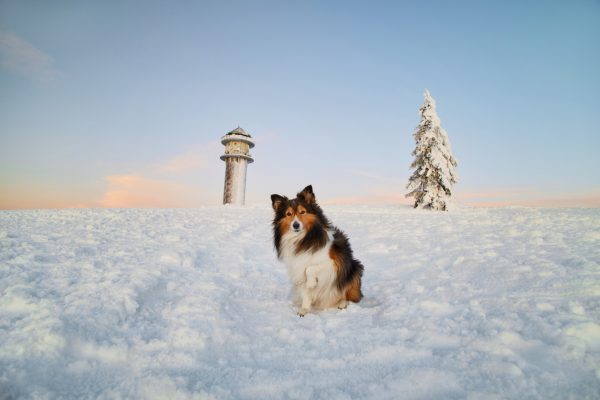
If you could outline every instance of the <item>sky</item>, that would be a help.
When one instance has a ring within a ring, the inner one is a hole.
[[[248,166],[246,204],[270,204],[270,193],[292,195],[311,183],[320,202],[328,204],[409,203],[405,196],[420,105],[426,88],[436,100],[439,118],[451,141],[459,178],[453,194],[457,202],[474,205],[575,206],[600,207],[600,130],[597,120],[600,99],[600,2],[591,0],[557,1],[196,1],[184,2],[120,1],[0,1],[0,209],[83,207],[193,207],[221,204],[225,166],[219,158],[223,151],[219,138],[239,125],[255,139],[254,163]]]

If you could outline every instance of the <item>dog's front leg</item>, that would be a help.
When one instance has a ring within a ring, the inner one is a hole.
[[[301,309],[297,312],[298,316],[303,317],[308,313],[309,313],[312,307],[312,299],[310,295],[309,291],[307,288],[303,288],[301,292],[302,302]]]
[[[306,315],[311,310],[312,306],[312,289],[316,288],[318,282],[317,275],[317,270],[312,267],[307,267],[305,271],[306,277],[306,282],[301,288],[302,305],[300,309],[297,314],[302,317]]]

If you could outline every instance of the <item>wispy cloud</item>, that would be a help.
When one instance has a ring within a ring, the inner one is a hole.
[[[216,155],[218,143],[209,143],[198,145],[191,145],[178,154],[173,155],[164,161],[142,166],[138,166],[133,170],[137,172],[117,172],[104,177],[107,186],[100,199],[97,203],[102,207],[117,207],[193,207],[212,202],[210,194],[210,174],[204,174],[205,171],[213,169],[220,161]]]
[[[453,197],[454,203],[478,207],[499,207],[514,206],[537,207],[584,207],[595,208],[600,207],[600,189],[584,193],[562,194],[554,194],[541,191],[522,189],[500,189],[477,192],[456,192]],[[403,192],[395,191],[383,186],[373,186],[369,188],[363,188],[360,195],[341,197],[331,197],[322,201],[323,204],[354,205],[387,204],[412,204],[414,200],[410,198],[406,198]]]
[[[0,68],[26,76],[44,81],[50,81],[59,77],[60,73],[56,68],[54,59],[49,55],[22,38],[13,33],[0,31]]]
[[[322,203],[325,204],[348,205],[355,205],[386,204],[411,204],[410,200],[406,198],[404,194],[385,187],[370,187],[372,188],[366,189],[364,194],[355,196],[337,197],[325,199]]]
[[[160,180],[148,178],[140,175],[131,174],[129,175],[112,175],[105,178],[108,183],[108,187],[99,204],[103,207],[116,208],[139,207],[186,207],[197,206],[200,202],[201,193],[197,186],[190,185],[166,180]]]
[[[372,173],[368,171],[356,170],[350,170],[350,173],[355,176],[368,179],[372,181],[385,182],[395,183],[396,184],[401,183],[406,184],[406,182],[399,178],[393,177],[384,176],[379,174]]]
[[[323,204],[337,204],[341,205],[364,204],[410,204],[410,200],[406,199],[403,190],[405,183],[401,178],[386,176],[368,171],[353,169],[348,171],[353,177],[363,178],[358,182],[354,182],[353,185],[356,189],[356,195],[344,196],[336,196],[327,198],[322,201]]]
[[[18,181],[14,182],[0,181],[0,209],[4,209],[8,210],[15,209],[58,208],[80,208],[91,207],[95,205],[95,195],[86,192],[80,188],[69,186],[51,179],[47,179],[43,181]]]
[[[509,190],[496,190],[480,192],[472,192],[458,193],[456,197],[458,201],[462,203],[480,207],[524,206],[539,207],[600,207],[600,190],[595,190],[585,193],[578,193],[559,195],[532,190],[517,189]]]
[[[391,204],[410,204],[410,201],[406,199],[403,195],[397,194],[391,194],[387,195],[359,196],[340,197],[328,199],[324,200],[322,203],[326,205],[373,205],[378,204],[382,205]]]
[[[197,170],[202,167],[204,163],[204,159],[203,155],[196,151],[187,151],[187,152],[174,156],[165,162],[156,166],[161,171],[169,173],[175,173],[188,172],[192,171]]]

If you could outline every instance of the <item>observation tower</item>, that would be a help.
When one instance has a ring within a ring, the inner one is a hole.
[[[223,201],[224,204],[244,205],[245,201],[246,173],[247,165],[254,161],[249,150],[254,147],[255,143],[251,136],[240,127],[231,131],[221,138],[221,142],[225,147],[225,153],[220,157],[226,164]]]

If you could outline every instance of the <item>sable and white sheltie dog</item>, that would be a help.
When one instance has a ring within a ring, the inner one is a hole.
[[[300,192],[294,200],[275,194],[271,195],[272,204],[275,214],[273,225],[274,243],[279,259],[286,265],[293,287],[292,293],[294,304],[300,307],[297,315],[302,317],[312,310],[336,307],[343,309],[347,307],[348,301],[359,302],[362,298],[361,279],[364,268],[360,261],[353,258],[353,253],[346,235],[330,223],[317,203],[311,186],[309,185]]]

